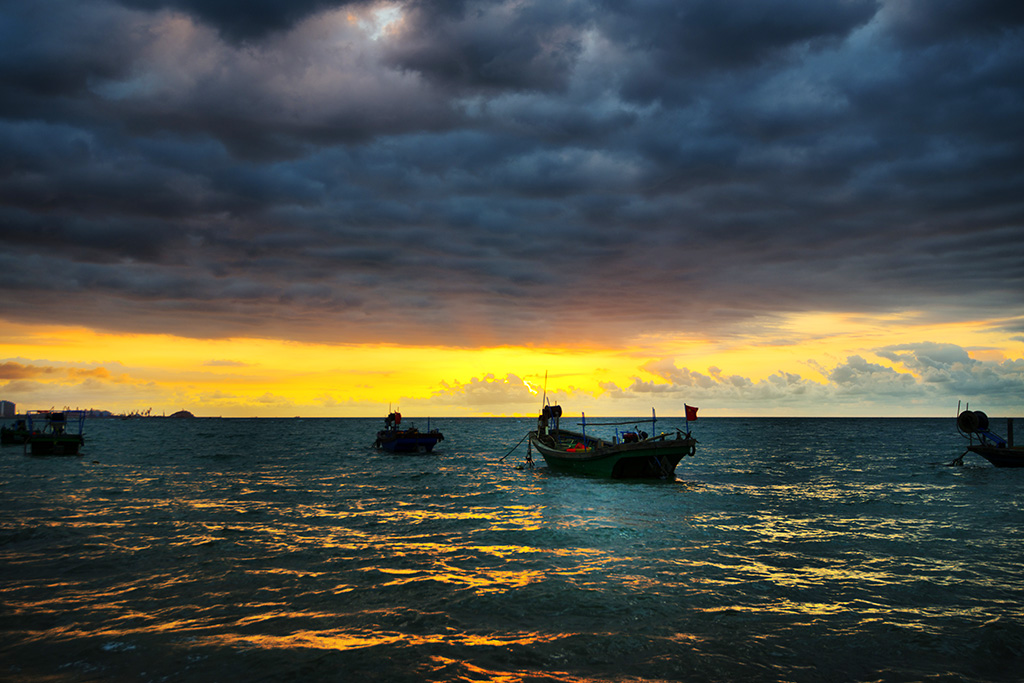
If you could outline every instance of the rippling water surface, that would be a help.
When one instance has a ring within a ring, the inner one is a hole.
[[[674,481],[610,481],[563,475],[521,469],[525,444],[500,461],[535,423],[530,419],[434,419],[447,437],[431,455],[395,456],[370,448],[381,420],[339,419],[92,420],[80,458],[32,458],[14,446],[0,450],[0,679],[49,681],[282,680],[389,681],[924,681],[1012,681],[1024,677],[1024,470],[996,469],[970,455],[962,468],[945,466],[964,450],[952,419],[701,419],[695,425],[699,452],[681,463]]]

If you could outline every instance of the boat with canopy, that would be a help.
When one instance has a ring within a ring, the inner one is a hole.
[[[36,456],[65,455],[79,455],[79,449],[84,443],[84,423],[87,412],[78,410],[29,410],[25,415],[28,433],[25,443],[26,451]]]

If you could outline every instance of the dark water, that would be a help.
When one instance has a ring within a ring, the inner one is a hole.
[[[87,446],[81,458],[31,458],[14,446],[0,452],[0,679],[38,681],[660,681],[1009,681],[1024,678],[1024,470],[996,469],[972,455],[961,468],[945,466],[964,450],[952,420],[701,419],[695,425],[699,453],[681,463],[674,482],[606,481],[517,469],[526,445],[498,463],[534,423],[531,419],[434,419],[447,436],[432,456],[394,456],[369,448],[381,420],[95,420],[87,423]]]

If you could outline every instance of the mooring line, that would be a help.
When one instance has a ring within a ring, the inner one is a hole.
[[[497,462],[501,462],[515,451],[522,442],[529,436],[529,431],[510,451],[500,458]]]

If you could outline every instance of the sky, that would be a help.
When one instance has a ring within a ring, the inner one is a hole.
[[[419,416],[536,415],[544,400],[593,415],[682,415],[684,404],[697,405],[701,416],[954,416],[960,400],[991,415],[1024,416],[1024,5],[1017,0],[458,0],[383,2],[332,0],[0,0],[0,397],[26,409],[69,407],[222,416],[384,416],[390,407]]]

